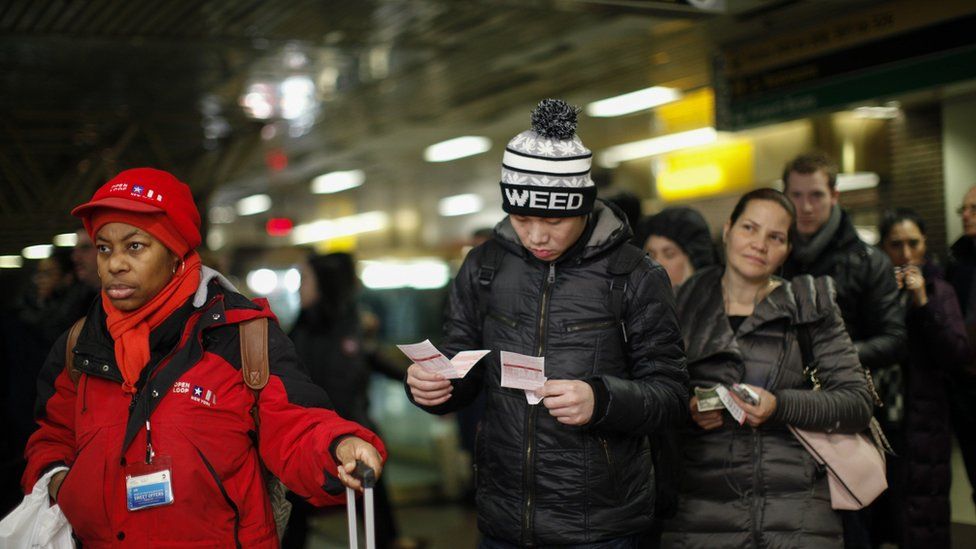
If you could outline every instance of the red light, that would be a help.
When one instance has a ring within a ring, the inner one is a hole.
[[[266,223],[266,231],[269,236],[280,237],[289,235],[293,228],[293,223],[291,219],[287,218],[271,218]]]
[[[288,157],[279,147],[271,150],[266,153],[265,158],[266,164],[270,170],[277,172],[284,170],[288,165]]]

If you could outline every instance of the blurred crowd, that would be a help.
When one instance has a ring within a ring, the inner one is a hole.
[[[972,486],[976,486],[976,364],[970,342],[976,331],[976,186],[958,207],[965,231],[944,259],[929,254],[925,220],[909,208],[884,211],[877,246],[864,242],[839,200],[836,163],[822,153],[801,154],[783,167],[783,189],[757,189],[742,196],[722,227],[710,227],[694,206],[676,206],[642,217],[639,204],[625,198],[600,200],[589,176],[589,154],[573,131],[567,131],[537,126],[510,142],[503,165],[502,194],[506,217],[491,231],[481,231],[448,293],[443,340],[437,346],[448,356],[475,348],[493,351],[463,378],[453,380],[417,364],[393,362],[378,350],[377,318],[364,309],[353,255],[309,253],[301,266],[300,314],[287,336],[296,364],[294,371],[272,361],[269,388],[277,382],[301,410],[282,410],[284,424],[301,419],[306,408],[326,407],[371,433],[383,434],[369,414],[368,387],[374,372],[403,383],[410,402],[433,414],[457,413],[461,446],[473,459],[474,478],[464,500],[476,504],[482,547],[878,547],[885,543],[904,548],[950,547],[950,457],[955,436]],[[45,443],[62,392],[74,399],[77,382],[43,380],[42,367],[72,351],[63,334],[82,316],[91,319],[125,292],[101,280],[111,252],[102,235],[87,224],[72,251],[60,249],[35,264],[30,286],[0,319],[4,368],[3,511],[15,507],[43,465],[30,450]],[[887,491],[856,509],[837,509],[824,465],[797,441],[792,429],[851,434],[871,432],[874,424],[885,437]],[[415,547],[424,543],[402,535],[384,476],[374,487],[379,547]],[[285,547],[306,547],[310,518],[320,504],[299,486],[287,496],[293,508],[281,542]],[[514,388],[505,377],[511,364],[494,350],[545,358],[545,377],[534,388]],[[272,441],[282,448],[271,472],[285,477],[300,434],[290,433]],[[238,295],[227,280],[204,269],[200,288],[207,295]],[[292,383],[308,383],[325,391],[329,404],[295,401]],[[342,468],[339,436],[321,441]],[[727,390],[731,404],[705,403],[717,386]],[[547,172],[557,183],[546,185],[521,175]],[[561,116],[559,104],[544,104],[538,117]],[[133,395],[154,377],[135,374]],[[545,138],[561,146],[533,148],[532,141]],[[62,464],[71,467],[78,454],[73,447]],[[187,264],[181,259],[170,274],[178,278]]]

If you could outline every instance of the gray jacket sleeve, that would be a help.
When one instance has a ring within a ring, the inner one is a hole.
[[[605,386],[609,397],[604,410],[594,410],[594,417],[599,418],[590,426],[595,429],[631,434],[640,433],[649,434],[678,422],[685,417],[688,398],[688,378],[684,346],[676,315],[674,295],[668,278],[663,268],[645,259],[649,268],[638,268],[632,276],[626,296],[625,322],[627,333],[627,351],[631,368],[631,378],[627,379],[608,375],[596,375],[595,381]]]
[[[777,405],[772,420],[800,428],[833,432],[854,433],[867,429],[872,415],[872,399],[863,368],[859,361],[857,352],[846,330],[839,310],[834,299],[833,281],[827,276],[814,280],[809,277],[797,277],[793,282],[799,307],[808,309],[794,325],[793,330],[808,329],[818,378],[821,384],[821,390],[799,389],[783,389],[776,391]],[[814,319],[810,319],[810,308],[817,308]],[[813,295],[805,298],[804,289],[813,290]],[[797,345],[794,349],[802,356]]]

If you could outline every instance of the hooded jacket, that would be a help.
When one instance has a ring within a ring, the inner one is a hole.
[[[729,385],[742,381],[750,367],[770,372],[764,388],[776,396],[777,407],[772,417],[757,428],[739,424],[723,411],[724,426],[706,432],[689,420],[677,439],[682,462],[677,515],[663,525],[662,547],[728,548],[761,547],[817,548],[842,546],[842,529],[839,515],[832,510],[826,473],[786,428],[789,424],[803,429],[852,433],[864,430],[871,420],[872,402],[866,380],[834,300],[833,282],[828,278],[799,277],[774,289],[734,333],[726,315],[721,287],[722,266],[700,271],[679,288],[677,300],[680,323],[687,347],[691,386],[709,388],[719,383]],[[803,370],[802,355],[797,338],[797,326],[806,325],[823,390],[813,391]]]
[[[647,434],[674,424],[682,415],[688,397],[683,348],[675,314],[673,294],[665,270],[645,256],[627,278],[621,327],[610,310],[611,277],[607,267],[613,252],[631,236],[627,224],[609,207],[598,201],[583,237],[563,256],[550,264],[537,260],[522,246],[507,217],[496,227],[493,244],[504,248],[485,305],[486,315],[479,314],[479,273],[487,245],[476,247],[466,258],[450,291],[444,342],[439,346],[449,357],[462,350],[485,349],[492,351],[461,380],[455,380],[452,399],[438,406],[421,408],[441,415],[467,405],[483,390],[487,401],[475,450],[478,521],[482,533],[522,546],[591,543],[635,534],[650,527],[655,498]],[[545,357],[546,378],[589,381],[595,389],[597,403],[590,423],[581,427],[562,425],[541,405],[529,406],[523,391],[500,387],[499,354],[500,350]]]
[[[28,492],[43,472],[60,463],[70,467],[58,494],[58,502],[84,547],[277,547],[278,542],[262,471],[262,463],[290,489],[317,506],[343,502],[345,490],[334,475],[337,468],[331,449],[340,436],[355,435],[374,445],[386,457],[382,442],[369,431],[334,414],[323,391],[311,383],[298,362],[292,344],[273,321],[268,324],[270,378],[266,387],[256,394],[242,382],[238,322],[260,317],[275,318],[265,302],[253,302],[212,282],[205,305],[196,309],[190,299],[150,333],[150,361],[140,378],[134,398],[122,392],[121,379],[100,301],[93,304],[74,350],[74,366],[83,373],[77,385],[70,378],[64,364],[66,333],[55,343],[40,376],[37,418],[40,427],[26,446],[27,467],[21,483]],[[126,508],[126,467],[145,460],[147,449],[147,419],[151,425],[151,444],[156,456],[170,458],[173,504],[132,511]],[[256,405],[261,428],[257,427],[250,412]]]
[[[830,275],[836,283],[837,302],[850,337],[854,341],[862,365],[872,370],[892,365],[904,358],[906,334],[904,320],[904,309],[898,304],[897,287],[891,262],[883,252],[860,239],[847,212],[841,210],[839,226],[819,254],[805,262],[798,261],[794,251],[783,266],[783,277],[789,279],[800,274],[808,274],[815,277]]]

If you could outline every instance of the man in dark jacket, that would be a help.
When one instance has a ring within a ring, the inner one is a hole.
[[[837,300],[848,331],[857,348],[862,365],[872,370],[892,365],[903,358],[905,336],[903,312],[898,304],[896,283],[892,265],[884,253],[860,239],[848,214],[838,204],[839,192],[836,187],[837,166],[824,154],[799,155],[784,168],[783,180],[785,192],[797,208],[797,226],[798,240],[784,267],[784,277],[788,279],[798,274],[829,275],[834,278],[837,288]]]
[[[626,241],[631,235],[623,215],[595,198],[595,188],[589,177],[590,153],[575,135],[576,110],[560,101],[546,99],[533,114],[533,129],[516,136],[506,148],[502,172],[503,207],[510,215],[496,226],[493,239],[473,250],[466,259],[451,289],[442,350],[449,356],[464,350],[492,350],[463,379],[450,381],[413,364],[407,372],[408,396],[421,408],[440,415],[461,408],[484,390],[487,400],[475,455],[479,525],[485,548],[571,544],[575,547],[636,547],[638,535],[652,524],[654,489],[647,435],[670,426],[685,415],[688,378],[672,293],[665,271]],[[545,400],[530,406],[527,393],[501,386],[499,350],[544,357],[546,384],[535,394]]]
[[[783,268],[783,276],[788,279],[800,274],[817,276],[830,275],[836,283],[836,298],[847,330],[857,350],[861,364],[873,372],[895,365],[904,357],[906,336],[903,307],[898,302],[898,290],[892,264],[884,253],[860,239],[848,214],[838,205],[837,166],[827,155],[814,153],[798,156],[786,165],[783,173],[784,191],[797,208],[797,241]],[[845,544],[847,548],[870,547],[866,514],[844,512]]]
[[[965,195],[962,204],[958,211],[962,219],[964,234],[951,246],[947,274],[947,279],[953,286],[957,295],[971,346],[976,342],[976,187],[972,187]],[[954,373],[949,387],[950,391],[953,426],[967,470],[967,475],[974,490],[972,497],[976,503],[976,368],[976,360],[971,359],[967,370]]]

